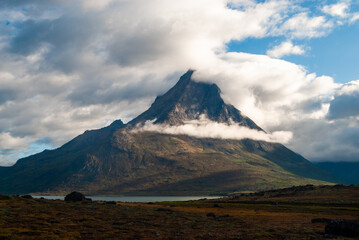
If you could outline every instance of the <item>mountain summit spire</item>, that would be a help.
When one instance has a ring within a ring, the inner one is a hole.
[[[143,123],[147,121],[154,121],[154,124],[161,123],[172,125],[180,125],[189,120],[197,120],[203,115],[210,120],[218,122],[232,124],[233,122],[241,126],[245,126],[253,129],[262,130],[250,119],[242,115],[240,111],[236,109],[233,105],[226,104],[222,99],[220,90],[216,84],[198,82],[192,79],[194,70],[188,70],[170,90],[162,96],[158,96],[155,101],[148,110],[143,113],[129,123],[131,126]]]

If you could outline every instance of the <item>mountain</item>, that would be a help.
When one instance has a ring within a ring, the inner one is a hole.
[[[233,124],[264,132],[260,127],[233,106],[225,103],[221,97],[219,88],[214,84],[197,82],[192,79],[193,70],[190,70],[180,78],[176,85],[163,95],[158,97],[148,110],[126,124],[119,120],[104,128],[85,132],[57,149],[49,150],[21,159],[13,167],[0,167],[0,193],[15,194],[34,193],[62,194],[74,190],[81,191],[87,194],[110,195],[118,194],[137,195],[187,195],[220,194],[233,192],[263,190],[305,184],[322,184],[326,181],[337,181],[331,174],[315,166],[303,157],[280,144],[248,139],[236,140],[209,138],[198,138],[185,135],[173,135],[150,131],[134,131],[149,121],[156,125],[179,126],[190,120],[197,120],[204,116],[214,122]]]
[[[341,179],[339,182],[345,184],[359,184],[359,162],[316,162],[315,165],[337,176]]]
[[[211,84],[199,82],[195,82],[191,78],[194,71],[190,70],[182,76],[175,86],[162,96],[157,97],[156,99],[149,109],[128,123],[129,126],[134,126],[137,124],[153,120],[155,124],[162,123],[172,125],[179,125],[189,120],[197,120],[203,114],[210,120],[222,123],[231,123],[231,120],[239,124],[237,125],[248,127],[254,129],[261,130],[252,120],[242,115],[241,112],[231,105],[225,104],[220,95],[220,90],[216,84]]]

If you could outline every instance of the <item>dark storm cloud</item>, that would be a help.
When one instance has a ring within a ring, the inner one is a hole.
[[[336,98],[332,101],[331,101],[328,115],[328,119],[337,119],[351,117],[359,116],[359,92],[355,92],[352,94],[345,94],[334,97]]]

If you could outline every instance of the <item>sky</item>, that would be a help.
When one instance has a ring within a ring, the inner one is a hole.
[[[290,133],[291,138],[285,140],[285,145],[312,161],[359,161],[359,71],[357,66],[359,51],[359,0],[321,1],[291,0],[269,0],[265,1],[245,0],[151,0],[78,0],[1,0],[0,5],[0,165],[12,165],[20,158],[48,149],[52,149],[60,146],[86,130],[105,127],[118,118],[127,122],[148,108],[157,95],[161,95],[176,83],[181,75],[189,69],[197,69],[193,77],[197,81],[216,83],[222,89],[222,96],[226,102],[234,105],[269,133],[283,132]]]

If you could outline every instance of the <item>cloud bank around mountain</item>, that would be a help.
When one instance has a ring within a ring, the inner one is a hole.
[[[231,139],[235,140],[250,139],[261,141],[274,142],[287,143],[292,137],[292,132],[279,131],[271,133],[271,134],[246,127],[240,126],[234,123],[230,124],[215,122],[208,119],[203,115],[197,120],[189,120],[184,122],[184,124],[176,126],[172,126],[165,124],[153,124],[154,121],[148,121],[142,126],[133,129],[132,132],[141,132],[145,131],[156,132],[167,134],[182,135],[186,135],[195,137],[200,138],[208,138]]]
[[[300,54],[307,49],[293,44],[299,39],[306,40],[326,36],[337,27],[346,24],[358,24],[357,12],[351,12],[349,1],[339,1],[334,4],[346,3],[348,7],[320,4],[320,12],[313,12],[296,1],[282,0],[257,1],[251,0],[185,0],[181,1],[163,0],[116,0],[96,1],[92,0],[70,1],[49,0],[19,1],[5,0],[0,3],[0,164],[12,164],[21,156],[61,145],[85,130],[103,127],[118,119],[128,121],[148,108],[157,95],[161,95],[171,87],[188,68],[197,69],[194,77],[198,81],[210,81],[218,84],[225,100],[235,106],[269,132],[293,132],[293,136],[287,145],[310,159],[319,160],[338,160],[341,152],[346,154],[345,159],[358,161],[359,147],[356,141],[351,141],[359,131],[358,114],[356,102],[359,88],[355,81],[345,84],[336,83],[333,78],[308,72],[304,67],[271,56],[280,58],[286,54]],[[227,44],[232,41],[243,41],[250,38],[262,39],[266,37],[282,37],[283,42],[266,55],[259,55],[240,52],[227,52]]]

